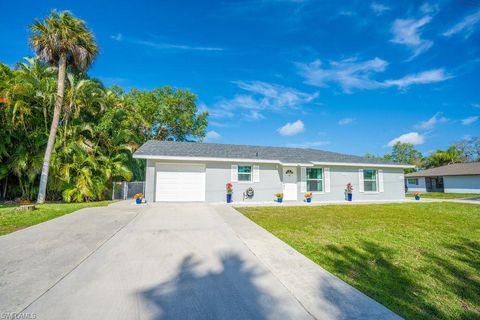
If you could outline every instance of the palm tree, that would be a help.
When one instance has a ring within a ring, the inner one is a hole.
[[[64,98],[66,71],[67,65],[80,71],[86,71],[93,61],[98,52],[98,48],[93,35],[87,28],[85,22],[73,16],[70,12],[66,11],[60,12],[52,11],[49,17],[43,22],[36,20],[30,28],[33,33],[30,39],[30,43],[40,59],[45,61],[54,66],[58,66],[57,93],[52,121],[41,173],[37,203],[43,203],[45,199],[51,156],[54,145]]]

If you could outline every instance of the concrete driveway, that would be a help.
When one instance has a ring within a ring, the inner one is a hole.
[[[330,274],[228,206],[193,203],[133,205],[128,202],[120,202],[104,208],[88,208],[0,238],[2,257],[0,264],[0,312],[2,316],[20,313],[42,319],[288,319],[394,319],[398,317],[387,309]]]

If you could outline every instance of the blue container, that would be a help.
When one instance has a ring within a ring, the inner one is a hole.
[[[141,204],[142,203],[142,199],[141,198],[137,198],[136,200],[136,204]]]
[[[348,201],[352,201],[352,193],[348,193],[347,195],[347,199]]]
[[[306,202],[308,203],[311,203],[312,198],[306,198]]]
[[[283,201],[283,198],[277,198],[277,202],[280,203],[284,202]]]
[[[415,200],[420,200],[420,196],[415,196]]]
[[[231,203],[232,201],[232,194],[227,194],[226,197],[226,201],[227,203]]]

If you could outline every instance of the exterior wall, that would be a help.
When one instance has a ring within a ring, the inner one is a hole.
[[[312,201],[341,201],[345,200],[345,193],[344,193],[346,186],[349,182],[352,183],[354,189],[352,195],[354,201],[370,201],[393,200],[401,200],[405,198],[404,177],[404,173],[403,169],[398,168],[379,168],[368,166],[363,169],[383,169],[384,192],[359,192],[359,169],[364,167],[332,166],[328,166],[330,169],[330,192],[313,193]],[[301,192],[300,183],[301,177],[300,172],[300,168],[298,168],[298,175],[299,179],[298,188],[299,192],[297,200],[302,201],[305,193]]]
[[[313,201],[341,201],[345,200],[344,190],[348,182],[352,182],[354,188],[353,197],[354,201],[397,200],[404,199],[405,195],[404,190],[404,178],[403,169],[397,168],[380,168],[383,170],[384,192],[379,192],[371,193],[367,192],[359,193],[359,167],[335,166],[328,166],[330,169],[330,192],[326,193],[314,193],[313,197]],[[256,163],[259,167],[260,171],[260,178],[259,182],[233,182],[233,201],[236,202],[248,201],[253,202],[266,202],[274,200],[274,194],[278,192],[282,192],[283,187],[282,182],[282,166],[278,164]],[[225,187],[226,183],[231,181],[231,164],[243,165],[252,165],[251,163],[209,162],[203,162],[206,166],[206,196],[205,200],[208,202],[225,202]],[[156,181],[155,164],[163,161],[151,160],[147,160],[145,195],[147,201],[154,201],[155,189]],[[301,191],[301,173],[300,167],[296,167],[297,173],[297,179],[298,201],[303,201],[305,193]],[[243,192],[250,187],[254,188],[255,196],[251,199],[243,199]],[[180,163],[187,163],[190,161],[177,161]],[[364,167],[366,168],[378,169],[374,167]],[[164,161],[170,163],[173,161]]]
[[[415,177],[415,179],[418,179],[418,185],[408,183],[408,178],[405,178],[405,182],[408,188],[408,191],[409,193],[414,192],[423,192],[423,193],[427,192],[426,187],[425,177]]]
[[[154,202],[155,193],[156,177],[155,167],[156,161],[154,160],[147,160],[146,163],[146,167],[145,174],[146,172],[145,181],[145,200],[148,202]]]
[[[480,193],[480,175],[472,176],[444,176],[444,183],[445,193]]]

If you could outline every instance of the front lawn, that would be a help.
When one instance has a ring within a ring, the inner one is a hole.
[[[421,193],[421,197],[425,198],[444,199],[456,199],[469,198],[480,197],[480,194],[462,193],[452,193],[432,192],[429,192],[425,193]],[[406,196],[409,197],[414,197],[414,193],[407,193]]]
[[[100,202],[76,203],[49,203],[38,205],[36,205],[37,210],[29,211],[18,210],[15,206],[0,206],[0,235],[2,235],[36,224],[64,215],[86,207],[104,206],[113,202],[111,201],[102,201]]]
[[[247,207],[236,209],[329,271],[405,318],[410,319],[480,319],[480,205],[449,203],[408,203],[404,204],[311,206],[307,207]]]

